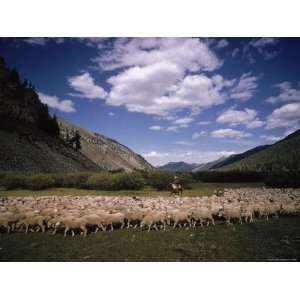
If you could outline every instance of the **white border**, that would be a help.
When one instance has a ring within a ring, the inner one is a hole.
[[[211,0],[207,1],[195,0],[153,0],[149,1],[143,0],[117,0],[101,1],[93,0],[81,1],[75,0],[71,1],[55,0],[48,1],[28,0],[24,1],[10,0],[1,2],[0,36],[114,36],[202,36],[206,37],[221,36],[299,36],[299,1],[291,0],[280,1],[276,0],[271,1],[253,0],[249,1],[233,0]]]

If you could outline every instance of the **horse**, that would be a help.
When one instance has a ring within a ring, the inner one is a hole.
[[[182,188],[181,184],[170,183],[170,196],[175,195],[182,196],[183,192],[183,188]]]

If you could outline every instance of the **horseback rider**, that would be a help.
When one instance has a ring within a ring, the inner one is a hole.
[[[180,182],[180,181],[177,175],[174,175],[174,178],[172,183],[170,183],[171,189],[171,195],[174,194],[182,195],[183,190],[181,185]]]

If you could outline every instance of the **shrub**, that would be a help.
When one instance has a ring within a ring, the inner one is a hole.
[[[84,188],[86,187],[86,183],[88,179],[91,175],[91,173],[79,172],[77,173],[70,173],[62,174],[61,177],[61,182],[62,180],[61,186],[65,187],[78,188]]]
[[[170,186],[170,184],[174,179],[174,173],[170,172],[152,172],[148,174],[148,184],[152,187],[158,190],[169,190]]]
[[[118,173],[114,174],[106,173],[97,173],[99,174],[94,174],[89,177],[86,182],[85,186],[90,189],[107,190],[136,190],[141,189],[144,185],[144,180],[139,176],[135,176],[135,174]]]
[[[205,182],[259,182],[264,181],[265,177],[266,179],[266,174],[262,172],[248,171],[200,171],[202,172],[198,172],[193,175],[195,180]]]
[[[2,176],[0,178],[0,186],[4,187],[5,189],[10,190],[21,188],[25,188],[26,184],[26,176],[21,174],[15,173],[5,173],[7,174],[2,174]]]
[[[57,175],[49,174],[36,174],[38,175],[34,175],[26,177],[25,184],[25,188],[31,190],[41,190],[58,186],[58,177],[55,176]]]
[[[181,172],[176,174],[178,176],[178,180],[180,184],[181,184],[184,189],[191,189],[191,185],[190,184],[194,182],[194,180],[192,174],[187,172]]]
[[[300,186],[300,171],[295,171],[293,172],[276,172],[272,173],[267,177],[265,181],[266,185],[267,185],[274,188],[299,188]]]
[[[114,190],[139,190],[143,188],[145,184],[143,178],[136,173],[129,174],[123,173],[117,173],[119,174],[115,174],[112,178],[114,187]]]

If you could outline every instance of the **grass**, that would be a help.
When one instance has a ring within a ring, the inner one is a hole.
[[[0,234],[0,261],[270,261],[295,259],[300,260],[300,217],[280,217],[279,219],[259,220],[252,224],[239,224],[228,226],[223,224],[191,230],[168,228],[166,232],[160,231],[153,231],[149,232],[138,229],[127,229],[104,232],[92,233],[85,238],[78,235],[73,238],[70,236],[64,239],[62,233],[52,236],[49,231],[45,234],[39,233],[31,233],[26,236],[24,233]]]
[[[146,196],[150,197],[169,196],[169,191],[157,191],[154,189],[147,187],[145,189],[137,191],[123,190],[125,191],[110,191],[92,190],[69,188],[53,188],[39,191],[23,190],[21,189],[5,191],[4,190],[0,191],[0,196],[40,196],[55,195],[59,196],[70,195],[78,196],[91,195],[123,196]],[[231,188],[250,187],[258,187],[263,186],[263,183],[204,183],[198,182],[191,185],[191,189],[184,190],[184,196],[199,196],[210,195],[217,189]]]

